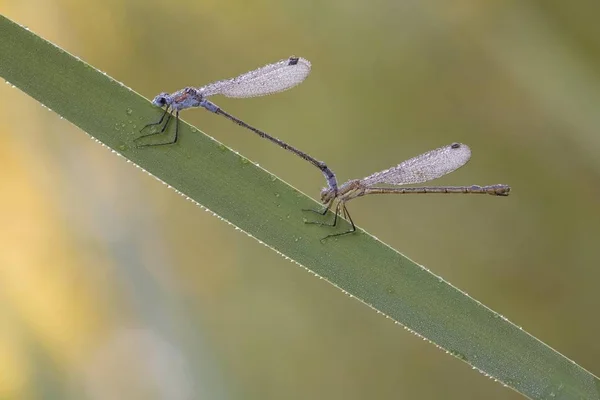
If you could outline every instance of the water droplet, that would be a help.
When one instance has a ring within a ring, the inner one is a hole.
[[[128,115],[132,115],[133,111],[131,108],[127,108],[126,110],[126,114]]]

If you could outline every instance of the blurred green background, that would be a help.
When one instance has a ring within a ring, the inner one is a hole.
[[[29,0],[20,2],[3,1],[1,12],[151,99],[156,94],[233,76],[291,55],[302,55],[313,63],[312,74],[299,88],[270,97],[242,100],[215,98],[215,102],[231,113],[326,161],[342,180],[362,177],[425,151],[456,141],[468,143],[474,152],[470,164],[438,183],[457,185],[507,183],[514,189],[509,198],[469,196],[380,196],[353,201],[350,210],[359,225],[503,315],[593,373],[600,374],[600,325],[597,316],[600,251],[600,132],[600,30],[598,1],[405,1],[391,0],[275,1],[123,1]],[[514,399],[521,397],[418,338],[233,229],[94,143],[82,132],[8,84],[0,86],[1,231],[0,274],[0,399],[268,399],[463,398]],[[324,182],[319,172],[305,162],[219,117],[199,110],[185,112],[182,117],[315,198]]]

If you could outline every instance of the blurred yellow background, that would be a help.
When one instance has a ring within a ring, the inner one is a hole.
[[[31,0],[1,3],[2,13],[148,97],[233,76],[291,55],[304,56],[314,64],[307,82],[288,92],[254,100],[214,99],[227,111],[326,161],[342,181],[361,177],[431,149],[456,141],[470,144],[474,157],[465,168],[439,181],[448,185],[509,183],[513,190],[509,198],[469,196],[379,196],[351,202],[351,213],[359,225],[503,315],[593,373],[600,374],[600,323],[597,319],[600,240],[600,31],[598,2],[525,1],[401,1],[395,0],[263,1]],[[88,139],[86,135],[10,85],[0,85],[1,234],[0,271],[0,399],[367,399],[417,398],[422,399],[517,399],[521,396],[478,374],[465,364],[426,343],[210,215]],[[198,109],[183,113],[183,118],[316,198],[323,183],[322,175],[301,160],[223,119]]]

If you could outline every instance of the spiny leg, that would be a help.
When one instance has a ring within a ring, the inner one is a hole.
[[[164,111],[161,117],[158,122],[152,123],[146,125],[140,129],[140,133],[141,132],[148,127],[162,124],[163,121],[165,117],[169,111],[170,106],[167,106]],[[136,139],[136,140],[143,137],[153,135],[158,133],[156,132],[154,132],[147,135],[140,136],[140,137]]]
[[[333,202],[336,199],[332,199],[322,210],[308,209],[302,209],[302,211],[307,211],[319,214],[320,215],[324,216],[330,208],[332,206]]]
[[[178,139],[179,123],[180,120],[179,115],[179,110],[177,110],[176,113],[176,129],[174,138],[173,143],[176,143]]]
[[[332,223],[323,222],[317,221],[305,221],[305,223],[309,224],[313,224],[325,226],[335,227],[337,223],[338,216],[340,209],[340,202],[338,202],[335,208],[334,217],[334,219]],[[325,213],[326,213],[333,203],[334,200],[331,200],[327,207],[325,209]],[[324,215],[324,213],[322,213],[316,210],[310,210],[304,210],[306,211],[312,211],[319,214]]]
[[[168,145],[176,143],[178,139],[179,119],[179,110],[175,111],[176,125],[176,129],[174,139],[170,141],[161,143],[152,143],[137,145],[138,148],[143,147],[152,147],[157,146]],[[161,130],[159,132],[155,132],[151,134],[145,135],[135,140],[141,139],[141,138],[158,134],[164,133],[168,126],[170,121],[173,116],[170,112],[165,123]],[[148,124],[151,125],[158,125],[156,124]]]
[[[327,235],[320,240],[323,241],[328,238],[334,237],[341,236],[352,233],[356,231],[356,227],[346,207],[345,203],[341,206],[342,208],[343,216],[349,220],[351,224],[351,228],[347,231],[339,233]],[[339,208],[339,204],[338,202],[338,206]]]
[[[167,106],[159,121],[154,123],[147,124],[139,131],[142,132],[147,128],[151,126],[161,125],[168,113],[167,119],[164,125],[159,132],[152,132],[134,139],[134,143],[141,139],[149,136],[153,136],[158,134],[163,133],[167,126],[171,117],[171,113],[169,112],[170,106]],[[136,144],[137,148],[151,146],[154,144],[144,144],[140,145]]]
[[[173,113],[169,113],[169,114],[165,123],[160,131],[160,133],[163,133],[166,129],[173,115],[171,114]]]

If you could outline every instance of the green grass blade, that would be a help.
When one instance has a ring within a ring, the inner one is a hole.
[[[186,124],[181,123],[180,140],[176,145],[136,149],[132,142],[141,126],[160,117],[162,112],[136,93],[25,29],[0,16],[0,75],[12,84],[74,124],[105,145],[274,250],[320,276],[477,369],[529,397],[537,399],[600,399],[598,378],[457,289],[396,251],[363,232],[320,243],[325,231],[317,226],[304,224],[301,209],[315,207],[314,201],[216,141]]]

